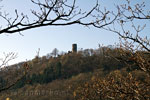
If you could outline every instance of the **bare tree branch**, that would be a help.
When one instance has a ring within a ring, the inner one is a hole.
[[[76,0],[74,0],[72,1],[72,5],[68,4],[68,1],[66,0],[46,0],[43,2],[42,2],[39,0],[31,0],[31,2],[39,7],[40,11],[31,10],[32,15],[36,18],[35,21],[31,21],[29,17],[29,16],[23,14],[19,15],[17,10],[15,10],[16,16],[16,18],[8,18],[8,13],[4,14],[0,14],[0,17],[4,19],[7,23],[7,27],[2,27],[0,31],[0,34],[6,33],[10,33],[10,34],[27,30],[44,26],[64,26],[76,24],[87,26],[92,26],[99,27],[99,28],[113,23],[117,17],[115,14],[115,17],[111,20],[109,19],[108,21],[107,17],[108,15],[112,15],[113,16],[109,11],[104,11],[106,12],[101,11],[99,7],[98,0],[96,4],[91,10],[84,12],[76,6]],[[92,17],[92,20],[87,22],[84,20],[89,17]],[[95,15],[96,13],[97,15],[97,16]],[[96,16],[91,16],[94,15]],[[102,17],[97,17],[100,16]]]
[[[17,54],[12,52],[11,52],[7,54],[5,53],[3,53],[5,57],[4,58],[0,58],[1,64],[0,63],[0,68],[1,68],[8,65],[8,61],[9,62],[14,59],[17,58]]]
[[[143,33],[144,29],[148,27],[145,23],[150,21],[150,10],[145,11],[145,4],[144,2],[140,4],[138,3],[133,6],[133,5],[131,6],[130,0],[126,0],[127,2],[126,4],[120,5],[117,6],[118,12],[118,17],[112,22],[114,23],[109,26],[103,27],[103,29],[116,33],[121,37],[121,39],[130,41],[129,45],[135,45],[140,48],[135,50],[143,49],[149,52],[150,52],[150,37],[149,39],[148,35],[144,36],[144,37],[140,35]],[[139,25],[137,22],[137,21],[141,22]],[[146,34],[148,34],[147,32]]]

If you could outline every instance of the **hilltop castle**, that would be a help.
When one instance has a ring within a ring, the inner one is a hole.
[[[77,52],[77,44],[72,44],[72,52],[75,53]]]

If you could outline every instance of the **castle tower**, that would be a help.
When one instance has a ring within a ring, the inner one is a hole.
[[[77,52],[77,44],[72,44],[72,52],[75,53]]]

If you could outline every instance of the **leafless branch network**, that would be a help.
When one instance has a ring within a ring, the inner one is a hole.
[[[8,53],[6,54],[7,53],[2,53],[4,54],[4,58],[0,58],[1,64],[0,63],[0,68],[1,68],[8,65],[8,61],[9,63],[10,61],[15,59],[16,57],[17,59],[17,54],[13,52]]]
[[[114,13],[109,11],[105,9],[102,12],[100,9],[100,5],[98,4],[98,0],[91,10],[87,11],[82,11],[76,4],[77,1],[75,0],[72,1],[72,4],[70,4],[68,0],[41,0],[43,1],[37,0],[31,0],[32,3],[37,6],[41,10],[31,10],[32,16],[33,14],[32,19],[33,17],[35,18],[34,21],[31,21],[31,17],[30,19],[29,16],[24,14],[24,13],[19,14],[18,11],[19,10],[15,10],[16,17],[15,18],[9,17],[9,13],[2,13],[2,11],[1,10],[0,16],[3,20],[4,19],[7,24],[7,26],[3,27],[5,26],[1,25],[0,34],[4,33],[8,33],[10,34],[23,31],[30,29],[36,28],[44,26],[65,26],[70,25],[77,24],[85,26],[91,26],[98,27],[100,28],[113,23],[117,17]],[[90,17],[92,20],[85,21],[85,19],[87,19]],[[112,17],[112,18],[110,17],[111,15]]]

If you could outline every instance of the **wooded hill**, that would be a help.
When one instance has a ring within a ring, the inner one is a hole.
[[[146,73],[142,71],[138,64],[135,61],[133,57],[134,54],[127,50],[120,48],[101,47],[97,49],[87,49],[73,53],[69,52],[62,55],[58,55],[54,57],[49,57],[45,56],[41,57],[36,56],[35,58],[30,61],[24,62],[10,66],[0,71],[0,83],[1,89],[15,83],[15,85],[8,89],[0,93],[0,99],[4,100],[8,97],[13,100],[75,100],[87,100],[87,98],[91,100],[101,100],[109,99],[108,95],[115,95],[117,94],[108,94],[110,93],[103,88],[108,88],[108,84],[111,88],[115,88],[110,83],[115,81],[115,79],[117,83],[112,83],[116,85],[116,89],[119,84],[123,84],[120,82],[127,82],[125,81],[127,78],[130,82],[129,75],[130,73],[135,80],[142,84],[149,83],[148,77]],[[137,51],[142,54],[145,59],[150,59],[150,55],[145,52]],[[130,98],[131,96],[129,93],[128,96],[124,95],[116,98],[117,99],[128,97]],[[148,90],[144,92],[144,96],[150,97]],[[126,92],[133,92],[129,89],[125,89]],[[102,89],[102,92],[98,92],[97,88],[98,89]],[[29,66],[24,66],[25,63]],[[107,82],[104,85],[103,81]],[[16,82],[17,78],[20,80]],[[119,79],[126,79],[124,81]],[[108,82],[113,79],[114,81]],[[145,87],[140,89],[139,92]],[[114,76],[116,78],[110,78]],[[146,88],[150,89],[148,86]],[[120,95],[119,92],[117,95]]]

